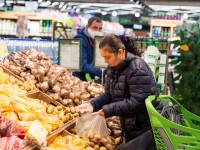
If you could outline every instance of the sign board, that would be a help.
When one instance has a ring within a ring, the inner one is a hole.
[[[101,68],[107,68],[107,64],[105,63],[104,59],[101,55],[99,50],[99,46],[101,39],[102,41],[103,36],[95,36],[94,43],[94,67]]]
[[[59,65],[69,70],[70,71],[80,71],[81,69],[81,39],[60,39],[59,42],[58,60]]]

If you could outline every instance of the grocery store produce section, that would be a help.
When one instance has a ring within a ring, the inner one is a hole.
[[[95,149],[106,150],[110,150],[114,149],[120,141],[121,131],[119,122],[119,118],[115,117],[107,119],[107,124],[110,135],[111,136],[105,137],[95,134],[87,136],[76,135],[75,126],[75,118],[79,116],[75,107],[84,101],[88,101],[104,92],[103,86],[92,81],[88,82],[84,82],[75,77],[64,68],[56,64],[40,51],[34,50],[25,50],[17,53],[13,52],[10,54],[1,62],[0,69],[0,127],[5,124],[11,124],[4,127],[6,131],[10,132],[7,134],[1,134],[0,143],[0,149],[12,149],[17,146],[22,149],[40,149],[44,148],[48,150],[55,149],[73,149],[80,150],[85,149],[90,150]],[[9,129],[11,126],[13,130]],[[26,142],[20,142],[21,140]]]

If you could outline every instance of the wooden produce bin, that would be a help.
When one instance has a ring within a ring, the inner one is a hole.
[[[47,140],[47,144],[51,144],[59,135],[65,136],[68,135],[75,136],[69,132],[67,131],[69,130],[65,130],[70,128],[71,129],[74,127],[75,123],[75,119],[73,120],[67,124],[64,128],[60,129],[48,136]]]
[[[25,82],[25,80],[19,76],[17,75],[16,75],[8,69],[1,63],[0,62],[0,66],[6,74],[10,75],[14,77],[18,80],[22,82]],[[30,91],[27,91],[27,93],[31,92],[29,93],[35,92],[40,90],[35,87],[35,89]]]
[[[58,102],[52,99],[51,97],[44,93],[38,90],[39,91],[32,91],[27,93],[27,95],[29,98],[33,98],[45,101],[47,104],[50,104],[54,106],[60,106],[60,105],[64,107],[63,105],[62,105]]]
[[[41,100],[47,103],[48,104],[50,104],[54,106],[62,106],[64,109],[67,108],[58,102],[52,99],[51,97],[44,93],[40,91],[34,91],[36,92],[31,92],[27,93],[27,97]],[[62,131],[70,124],[75,121],[75,117],[74,119],[68,121],[58,128],[56,130],[52,131],[52,133],[47,136],[47,140],[48,139],[52,136],[51,135],[57,134],[55,133]]]
[[[1,63],[0,62],[0,66],[6,74],[10,75],[23,82],[24,82],[24,80],[18,76],[16,75],[8,69]]]

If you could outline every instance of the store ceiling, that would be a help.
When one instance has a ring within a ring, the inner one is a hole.
[[[71,12],[75,11],[80,10],[84,13],[97,13],[112,14],[113,11],[116,11],[118,15],[123,15],[134,14],[137,12],[148,14],[150,15],[148,16],[155,16],[159,13],[156,12],[163,12],[170,15],[183,14],[188,14],[190,18],[191,17],[196,17],[200,16],[200,0],[89,0],[91,1],[85,0],[38,0],[36,1],[40,4],[37,6],[42,7],[52,8],[54,7],[61,10]],[[26,1],[30,1],[28,0],[0,0],[0,7],[4,6],[6,1],[6,5],[13,4],[18,5],[16,4],[24,5]],[[37,0],[32,0],[35,1]]]

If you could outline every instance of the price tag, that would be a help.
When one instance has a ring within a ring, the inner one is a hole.
[[[7,46],[5,43],[0,43],[0,59],[1,59],[6,56],[8,55],[8,51]]]
[[[59,48],[58,57],[59,65],[69,70],[70,71],[81,71],[81,40],[79,39],[60,39],[59,42]]]
[[[101,68],[107,68],[107,64],[105,62],[103,57],[101,56],[99,48],[100,41],[102,40],[103,36],[95,36],[94,43],[94,67]]]

